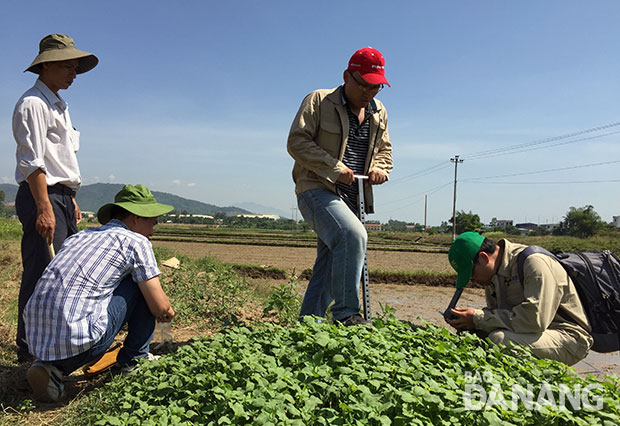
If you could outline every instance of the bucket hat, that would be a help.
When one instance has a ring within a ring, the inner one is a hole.
[[[457,273],[456,289],[464,288],[469,282],[471,278],[474,264],[473,260],[480,249],[485,237],[476,232],[466,232],[461,234],[453,241],[448,254],[450,264]]]
[[[32,63],[24,72],[29,71],[39,75],[42,67],[42,63],[75,59],[79,59],[79,64],[76,73],[81,74],[93,69],[98,63],[98,58],[93,54],[77,49],[72,38],[67,35],[61,34],[49,34],[42,39],[39,44],[39,53]]]
[[[98,210],[97,215],[98,219],[101,224],[105,224],[110,221],[112,207],[116,205],[140,217],[156,217],[168,213],[174,209],[174,206],[158,203],[150,190],[143,185],[139,184],[137,185],[125,185],[116,195],[113,203],[109,203],[103,206]]]
[[[352,71],[358,71],[363,79],[370,84],[385,84],[390,85],[385,76],[385,61],[383,55],[377,50],[371,47],[367,47],[358,50],[353,54],[349,61],[347,70]]]

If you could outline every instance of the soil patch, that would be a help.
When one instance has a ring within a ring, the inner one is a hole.
[[[211,256],[227,263],[239,263],[258,265],[283,269],[288,273],[294,270],[299,274],[306,269],[312,269],[316,255],[316,249],[304,247],[250,246],[230,244],[221,244],[169,241],[153,241],[154,246],[172,249],[193,258]],[[455,273],[449,264],[447,253],[404,252],[369,250],[368,255],[369,269],[374,270],[397,271],[417,271],[422,270],[445,273]]]

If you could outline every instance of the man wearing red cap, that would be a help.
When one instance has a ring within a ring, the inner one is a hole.
[[[371,185],[383,185],[392,169],[392,151],[388,132],[386,110],[382,103],[374,98],[385,85],[389,85],[384,72],[384,57],[378,50],[368,47],[355,51],[343,75],[344,84],[335,89],[317,90],[306,96],[291,126],[287,146],[288,151],[295,161],[293,172],[299,208],[304,218],[317,233],[317,256],[310,281],[303,300],[300,317],[309,315],[324,316],[332,301],[331,312],[334,321],[346,325],[367,324],[360,314],[359,288],[367,242],[366,230],[358,218],[358,201],[354,175],[368,175],[368,185],[365,189],[366,212],[372,213],[374,209]]]

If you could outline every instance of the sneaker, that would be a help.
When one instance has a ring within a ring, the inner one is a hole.
[[[64,397],[64,385],[62,384],[63,374],[59,369],[48,363],[44,363],[37,359],[27,371],[27,379],[33,391],[36,400],[56,402]]]
[[[364,318],[361,314],[355,314],[340,320],[335,321],[335,323],[340,324],[344,326],[353,326],[358,325],[371,326],[372,324],[371,322],[365,319]]]
[[[122,374],[123,376],[127,376],[139,369],[139,365],[138,360],[133,360],[128,363],[121,366],[117,364],[112,368],[112,374]],[[142,358],[146,360],[151,361],[159,359],[160,357],[159,355],[155,355],[149,352],[146,357]]]

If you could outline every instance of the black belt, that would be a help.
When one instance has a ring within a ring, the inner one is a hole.
[[[76,193],[76,191],[65,185],[61,184],[55,184],[55,185],[47,187],[48,193],[57,193],[65,195],[69,195],[73,197],[75,197]],[[21,185],[19,186],[24,185],[30,190],[29,186],[27,182],[28,181],[24,181],[19,184]]]
[[[60,184],[56,184],[48,187],[48,192],[59,193],[65,195],[69,195],[73,197],[75,197],[76,193],[76,191],[65,185]]]

